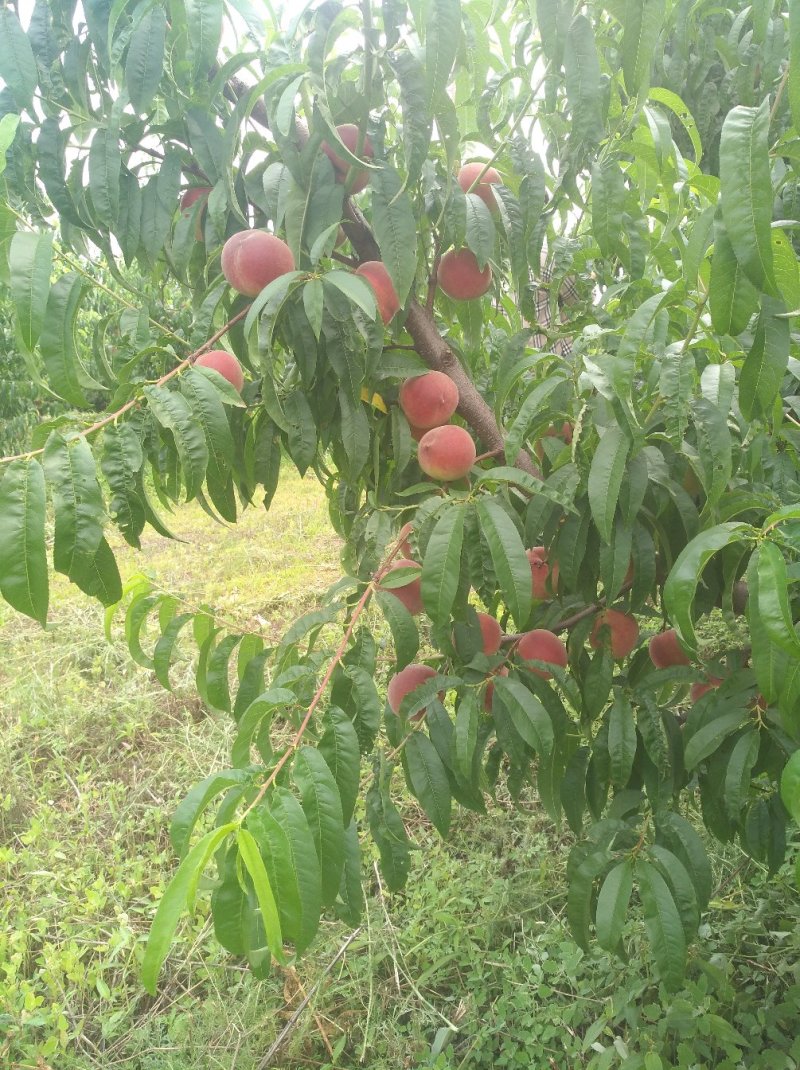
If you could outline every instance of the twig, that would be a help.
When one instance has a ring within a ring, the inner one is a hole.
[[[603,597],[586,606],[569,617],[563,619],[552,626],[549,630],[556,633],[570,629],[585,619],[592,616],[606,608],[607,599]],[[521,634],[509,634],[503,636],[502,643],[507,644],[515,642],[520,638]],[[629,581],[620,588],[618,595],[626,593],[633,585],[633,581]]]
[[[405,541],[413,530],[413,524],[407,523],[401,530],[391,549],[370,581],[357,604],[343,637],[314,695],[303,719],[295,735],[252,801],[241,816],[240,823],[244,821],[248,814],[257,806],[276,779],[285,764],[300,745],[313,715],[335,670],[346,650],[348,643],[356,624],[372,595]]]
[[[273,1059],[296,1024],[305,1008],[313,997],[324,979],[331,971],[353,941],[361,931],[361,926],[350,934],[337,952],[333,959],[329,962],[306,995],[256,1068],[256,1070],[268,1070],[271,1066]]]

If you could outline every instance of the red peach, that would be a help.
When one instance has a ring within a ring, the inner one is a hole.
[[[355,274],[364,278],[372,287],[375,294],[378,310],[384,325],[388,324],[401,307],[392,281],[388,271],[382,261],[366,261],[357,268]]]
[[[474,441],[466,430],[456,425],[446,425],[431,429],[425,433],[419,443],[418,452],[418,462],[423,471],[434,479],[450,482],[460,479],[467,475],[476,460],[476,449]]]
[[[489,656],[496,654],[500,649],[502,637],[502,630],[498,621],[490,615],[479,611],[477,615],[482,637],[482,645],[483,653]]]
[[[493,697],[495,686],[492,678],[490,678],[484,693],[484,708],[487,712],[491,711]],[[502,676],[507,677],[509,673],[507,666],[501,666],[491,677]]]
[[[609,643],[609,632],[612,657],[617,660],[626,657],[637,644],[639,632],[638,625],[634,617],[616,610],[609,609],[599,615],[595,620],[589,640],[591,646],[596,649],[601,649]]]
[[[566,647],[561,639],[554,633],[545,629],[534,629],[522,635],[519,641],[517,648],[520,657],[526,660],[533,660],[543,662],[562,667],[566,666],[568,662],[568,656]],[[531,671],[544,678],[552,677],[552,673],[544,669],[531,667]]]
[[[457,177],[458,184],[465,193],[470,192],[480,197],[492,212],[497,212],[497,203],[490,188],[492,184],[501,183],[501,177],[495,168],[489,167],[477,183],[473,185],[484,170],[485,164],[478,162],[471,162],[463,166],[460,170]]]
[[[277,237],[264,231],[254,230],[237,233],[227,240],[222,250],[221,263],[223,275],[232,287],[246,296],[255,297],[273,280],[294,270],[295,264],[293,255],[287,244]]]
[[[200,355],[195,361],[196,365],[214,369],[228,381],[240,393],[244,384],[244,376],[240,363],[234,355],[225,350],[213,350]]]
[[[384,575],[389,575],[394,571],[401,568],[413,568],[417,574],[401,586],[389,588],[377,588],[396,597],[413,616],[423,612],[423,605],[421,593],[421,565],[411,559],[403,558],[395,561]]]
[[[689,665],[690,660],[681,646],[675,629],[669,629],[653,636],[649,643],[649,653],[651,660],[656,668],[662,669],[674,666]]]
[[[428,429],[445,424],[456,410],[459,399],[458,387],[449,376],[439,371],[431,371],[424,374],[412,377],[403,383],[399,392],[399,404],[409,423],[417,429]]]
[[[399,714],[402,701],[406,696],[427,680],[437,676],[436,671],[428,666],[416,663],[412,663],[393,676],[389,683],[387,691],[387,699],[390,707],[395,714]],[[428,710],[424,708],[412,716],[411,720],[420,720]]]
[[[189,209],[199,200],[208,197],[212,191],[212,187],[192,187],[183,192],[180,202],[180,207],[181,211],[185,211]]]
[[[336,150],[327,142],[323,142],[321,147],[332,163],[337,183],[344,183],[350,165],[348,161],[337,154]],[[358,142],[359,128],[354,124],[347,123],[337,126],[336,130],[342,142],[351,153],[355,154]],[[351,193],[358,193],[365,188],[369,180],[369,172],[365,170],[357,171],[350,189]],[[374,151],[370,138],[366,134],[362,148],[361,157],[365,159],[373,159]]]
[[[532,589],[533,597],[537,599],[551,599],[558,585],[559,567],[557,561],[551,568],[548,562],[548,556],[547,549],[542,545],[525,551],[530,563],[532,576]]]
[[[469,300],[481,297],[490,289],[492,281],[492,271],[488,264],[481,271],[474,253],[466,247],[458,250],[451,250],[442,257],[439,265],[437,277],[438,284],[445,294],[455,300]]]
[[[722,680],[716,677],[710,676],[707,681],[698,681],[693,684],[690,689],[690,698],[692,702],[696,702],[705,694],[711,690],[720,686]]]

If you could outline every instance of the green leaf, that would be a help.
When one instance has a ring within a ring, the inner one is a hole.
[[[704,568],[713,555],[728,546],[753,539],[755,532],[750,526],[742,523],[730,522],[718,525],[703,532],[686,545],[677,558],[664,587],[664,601],[666,610],[682,642],[690,653],[694,653],[697,645],[692,614],[694,598]]]
[[[714,330],[721,334],[737,335],[744,331],[752,315],[758,310],[759,292],[748,277],[739,261],[729,240],[727,230],[721,219],[716,219],[714,226],[714,250],[711,262],[711,271],[709,287],[710,309]]]
[[[243,863],[251,878],[258,903],[269,949],[277,962],[283,964],[285,960],[282,943],[281,924],[274,893],[257,842],[248,829],[239,827],[236,834],[237,845]]]
[[[758,571],[757,594],[759,618],[770,640],[794,658],[800,658],[800,639],[796,636],[788,594],[789,583],[785,560],[782,553],[774,543],[766,541],[759,545],[751,559],[750,567],[756,567]]]
[[[636,723],[632,706],[626,695],[620,689],[615,689],[614,701],[609,712],[608,742],[611,782],[616,788],[622,788],[626,786],[630,778],[637,747]]]
[[[362,277],[338,269],[329,272],[323,276],[323,284],[334,286],[366,314],[367,318],[374,319],[377,315],[377,309],[374,291],[369,283]]]
[[[619,947],[633,887],[633,865],[630,858],[611,869],[601,886],[597,901],[596,912],[596,929],[598,944],[609,952],[616,952]]]
[[[682,862],[675,854],[658,844],[654,844],[649,847],[649,854],[670,889],[680,916],[687,944],[696,936],[700,919],[700,915],[696,892],[691,876]]]
[[[88,407],[84,389],[99,388],[100,384],[93,381],[86,373],[81,365],[76,348],[76,321],[78,310],[86,289],[86,282],[76,273],[70,272],[60,277],[53,285],[48,294],[44,320],[39,340],[39,344],[50,388],[63,399],[79,407]]]
[[[206,692],[205,699],[208,705],[213,709],[230,712],[231,708],[229,685],[229,664],[231,656],[243,638],[238,634],[232,634],[224,637],[209,653],[206,669]]]
[[[374,596],[389,625],[395,650],[396,672],[414,661],[419,648],[419,633],[414,618],[396,597],[387,592],[379,591]]]
[[[247,827],[256,839],[278,907],[283,938],[295,944],[299,954],[313,941],[319,925],[321,905],[321,877],[320,866],[310,828],[300,803],[288,789],[277,786],[270,795],[268,805],[263,802],[248,814]]]
[[[656,47],[665,17],[665,0],[627,0],[623,25],[622,56],[623,74],[627,94],[632,97],[648,90],[653,63],[656,58]]]
[[[339,894],[343,906],[337,906],[337,915],[352,926],[357,925],[363,913],[364,907],[364,897],[362,881],[361,858],[357,824],[353,819],[345,830],[345,858]]]
[[[690,875],[695,888],[701,909],[705,908],[709,901],[712,889],[712,872],[708,857],[702,840],[691,824],[682,815],[667,811],[658,816],[656,829],[658,842],[663,842],[683,863]]]
[[[43,457],[45,474],[50,485],[55,518],[54,553],[54,568],[72,578],[82,559],[94,557],[103,536],[104,504],[92,451],[85,438],[76,435],[69,442],[55,430],[46,443]]]
[[[465,783],[471,783],[473,779],[473,766],[478,737],[478,730],[480,718],[480,708],[478,695],[473,691],[469,691],[460,701],[457,707],[453,739],[453,756],[456,773]]]
[[[445,625],[449,619],[459,585],[466,508],[461,505],[453,505],[441,513],[431,534],[425,552],[421,577],[421,594],[426,611],[435,625]]]
[[[15,138],[19,123],[20,117],[12,113],[7,113],[0,118],[0,176],[5,171],[7,163],[6,158],[7,151],[11,146]]]
[[[360,752],[357,733],[351,721],[344,712],[336,707],[329,707],[325,719],[325,729],[318,746],[319,752],[325,760],[333,775],[340,796],[344,825],[350,822],[357,798],[360,776]]]
[[[479,267],[482,271],[494,253],[495,239],[496,235],[494,222],[490,210],[481,197],[474,193],[470,193],[465,196],[466,214],[466,245],[475,254]]]
[[[216,59],[222,32],[223,8],[223,0],[185,0],[186,22],[189,34],[190,55],[193,77],[196,83],[205,78]]]
[[[405,192],[401,178],[391,167],[384,165],[382,169],[370,172],[370,186],[372,193],[372,223],[382,260],[390,275],[401,307],[405,305],[414,281],[416,270],[418,229],[409,195]],[[443,0],[449,5],[452,0]]]
[[[800,750],[796,750],[788,760],[781,775],[780,786],[781,798],[786,808],[796,823],[800,825]]]
[[[407,880],[410,867],[410,846],[403,822],[386,789],[381,784],[376,775],[367,793],[366,802],[367,816],[371,833],[380,853],[381,870],[388,889],[393,892],[402,890]]]
[[[461,38],[461,5],[458,0],[431,0],[428,9],[428,17],[425,29],[425,79],[426,91],[424,112],[426,117],[433,114],[439,97],[444,96]]]
[[[230,823],[207,833],[186,855],[166,889],[158,905],[145,948],[141,971],[141,982],[150,995],[155,996],[158,977],[181,916],[186,909],[187,894],[218,845],[234,830],[236,824]]]
[[[108,428],[104,431],[101,467],[112,493],[109,512],[129,544],[138,549],[140,545],[139,537],[145,525],[145,508],[139,489],[139,481],[144,459],[141,443],[135,429],[129,424],[121,423],[117,426]]]
[[[203,431],[208,449],[208,459],[207,478],[223,479],[227,476],[234,459],[234,443],[221,394],[214,383],[199,369],[190,366],[180,377],[180,390],[186,398],[197,421]]]
[[[791,111],[792,120],[795,131],[800,131],[800,0],[790,0],[788,13],[789,51],[788,95]]]
[[[403,751],[403,762],[410,788],[425,812],[443,837],[447,836],[450,824],[452,800],[446,770],[436,750],[430,740],[419,730],[410,735]]]
[[[0,483],[0,594],[15,609],[33,618],[43,625],[46,621],[49,596],[48,576],[45,549],[45,516],[46,496],[44,471],[35,458],[10,462]]]
[[[770,230],[772,219],[772,191],[769,154],[769,101],[767,97],[758,108],[738,105],[729,111],[723,124],[719,152],[722,214],[731,244],[740,263],[751,281],[760,290],[776,296]]]
[[[22,345],[30,352],[36,343],[43,328],[50,285],[53,251],[53,233],[16,232],[11,240],[9,254],[10,287],[15,311],[18,334]]]
[[[768,416],[779,393],[788,364],[790,349],[790,322],[781,315],[786,311],[783,302],[764,295],[752,347],[741,369],[739,384],[739,400],[743,415],[749,420],[756,416]]]
[[[283,706],[294,706],[297,701],[295,694],[287,688],[270,688],[254,699],[241,715],[238,722],[238,732],[231,750],[231,760],[236,767],[248,766],[250,760],[250,751],[254,735],[267,716],[271,721],[275,710]]]
[[[134,30],[129,43],[125,66],[125,83],[131,103],[137,113],[146,112],[152,102],[160,82],[163,68],[167,24],[165,10],[159,3],[147,10]]]
[[[685,747],[684,762],[687,770],[691,770],[702,761],[715,752],[726,738],[741,727],[747,715],[744,711],[738,710],[731,713],[725,714],[704,725],[690,737]]]
[[[566,912],[570,930],[576,943],[586,952],[589,948],[589,924],[591,919],[592,895],[594,882],[607,866],[611,859],[610,851],[606,848],[602,848],[587,855],[569,876]]]
[[[30,41],[24,31],[14,10],[4,4],[0,9],[0,78],[8,87],[18,107],[30,107],[38,80],[37,65]]]
[[[730,819],[736,824],[740,822],[741,811],[748,797],[753,767],[758,757],[761,736],[756,728],[750,728],[738,739],[732,751],[726,767],[723,802]]]
[[[315,418],[304,393],[297,388],[284,398],[284,411],[288,426],[287,437],[288,441],[287,446],[289,454],[302,476],[314,460],[317,449],[317,428]]]
[[[293,779],[300,792],[302,805],[313,839],[319,861],[321,873],[322,905],[327,906],[332,905],[338,893],[345,856],[343,811],[337,784],[323,754],[314,748],[305,745],[297,753],[293,768]]]
[[[99,224],[111,229],[115,226],[119,215],[120,200],[121,155],[117,128],[111,127],[98,127],[92,140],[89,153],[89,185],[94,213]]]
[[[552,753],[554,745],[554,736],[552,723],[544,707],[537,697],[519,681],[498,675],[494,679],[495,692],[493,700],[499,699],[507,711],[515,730],[528,746],[535,750],[542,760],[546,761]]]
[[[144,393],[151,411],[159,424],[171,432],[180,458],[187,500],[194,499],[202,484],[208,464],[209,454],[203,429],[194,418],[189,404],[182,395],[164,386],[152,385],[144,387]]]
[[[699,165],[703,156],[702,144],[696,122],[690,110],[680,96],[668,89],[661,87],[650,88],[648,98],[667,107],[678,118],[692,143],[695,156],[695,163]],[[696,279],[696,273],[691,283],[693,287]],[[714,207],[710,210],[713,218]]]
[[[177,856],[181,858],[186,854],[191,836],[197,822],[209,803],[222,792],[247,782],[251,778],[251,774],[239,769],[234,769],[212,774],[193,786],[175,809],[170,826],[170,839]]]
[[[630,446],[629,440],[622,429],[616,425],[606,429],[594,454],[588,478],[588,490],[589,502],[595,524],[601,536],[606,543],[610,542],[613,530],[614,519]]]
[[[677,990],[683,982],[686,960],[686,942],[681,918],[669,887],[657,869],[649,863],[639,860],[636,868],[646,927],[652,951],[661,980],[669,990]]]
[[[612,158],[596,160],[592,168],[591,187],[591,208],[592,234],[605,258],[613,256],[619,245],[619,225],[624,209],[625,189],[622,171],[618,161]]]
[[[530,613],[532,596],[532,588],[530,564],[517,529],[508,515],[496,502],[489,499],[481,499],[476,504],[482,535],[488,546],[497,579],[499,589],[518,627],[523,627]]]
[[[601,73],[592,24],[587,16],[580,14],[573,19],[568,31],[564,57],[564,84],[572,117],[570,134],[579,141],[595,143],[601,138],[603,126],[600,105],[602,92],[601,87]]]

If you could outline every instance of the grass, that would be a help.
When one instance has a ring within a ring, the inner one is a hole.
[[[132,663],[123,641],[105,642],[99,609],[61,580],[55,583],[50,625],[45,632],[0,607],[0,1067],[20,1070],[271,1070],[278,1067],[461,1068],[520,1067],[650,1070],[671,1067],[770,1067],[793,1070],[800,1064],[800,1043],[795,1037],[800,991],[800,907],[788,870],[772,883],[731,849],[716,852],[720,884],[706,918],[685,990],[671,997],[653,981],[639,926],[630,924],[628,965],[601,953],[586,955],[570,940],[564,919],[566,844],[530,797],[520,811],[501,798],[484,818],[459,811],[451,841],[441,842],[396,782],[396,791],[416,847],[409,889],[401,895],[386,894],[368,841],[364,852],[368,910],[355,937],[342,923],[326,922],[307,958],[260,983],[214,943],[204,898],[194,918],[182,924],[154,1000],[143,993],[136,974],[154,907],[176,867],[166,832],[175,802],[206,772],[225,765],[232,736],[230,718],[206,714],[191,686],[188,664],[171,695]],[[180,543],[147,534],[144,556],[121,550],[123,574],[142,569],[195,606],[208,601],[241,627],[260,627],[272,640],[338,576],[338,542],[327,523],[323,495],[314,483],[286,473],[270,514],[252,510],[235,529],[221,528],[196,508],[181,509],[171,520]],[[314,995],[275,1055],[264,1059],[306,993]]]

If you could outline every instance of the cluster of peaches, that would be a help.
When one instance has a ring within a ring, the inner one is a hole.
[[[223,275],[231,286],[244,296],[255,297],[275,279],[295,269],[294,257],[288,245],[277,236],[261,230],[245,230],[234,234],[223,246],[221,261]],[[486,294],[492,283],[492,272],[488,263],[482,270],[471,250],[464,248],[449,251],[441,258],[437,273],[438,287],[454,300],[471,300]],[[381,320],[386,326],[400,309],[400,304],[388,271],[382,261],[366,261],[354,271],[372,286]],[[463,166],[457,179],[462,189],[476,194],[495,212],[496,206],[490,186],[500,181],[499,172],[478,162]],[[196,363],[217,370],[238,390],[242,389],[244,379],[240,363],[227,350],[213,350],[198,357]],[[188,212],[200,201],[206,202],[212,188],[198,186],[185,190],[180,203],[181,211]],[[332,163],[336,182],[345,183],[350,167],[325,141],[321,148]],[[350,152],[356,152],[359,129],[351,123],[337,126],[337,135]],[[368,184],[368,170],[356,170],[348,191],[357,194]],[[367,136],[361,150],[364,159],[373,159],[373,147]],[[459,428],[462,434],[452,436],[465,449],[465,432]],[[200,219],[198,215],[196,237],[202,238]],[[460,478],[451,475],[436,478]]]
[[[476,445],[466,429],[448,422],[459,404],[458,388],[450,377],[435,370],[406,380],[400,388],[398,401],[418,444],[418,464],[430,478],[448,482],[463,478],[476,462]],[[253,298],[277,278],[296,269],[290,246],[276,236],[260,229],[236,232],[223,246],[220,268],[229,284],[241,294]],[[439,261],[436,278],[438,287],[453,300],[472,300],[485,294],[493,283],[490,265],[481,269],[473,252],[465,247],[446,252]],[[545,678],[553,676],[550,667],[565,668],[568,662],[567,647],[554,631],[536,628],[517,638],[513,649],[529,670]],[[589,641],[593,649],[608,648],[614,660],[627,657],[639,641],[638,623],[632,615],[610,608],[597,614]],[[371,285],[383,324],[387,325],[401,307],[389,273],[381,261],[362,262],[355,272]],[[456,179],[462,190],[479,196],[494,214],[498,209],[490,186],[501,181],[497,170],[475,161],[462,167]],[[541,545],[526,551],[531,567],[533,597],[539,601],[554,598],[558,582],[558,563],[549,564],[547,549]],[[410,548],[406,547],[407,556],[395,562],[390,571],[401,568],[412,570],[407,584],[387,589],[412,615],[422,614],[421,566],[409,557]],[[398,714],[404,696],[437,673],[427,665],[414,663],[394,675],[388,686],[389,707]],[[650,657],[657,668],[690,664],[673,629],[654,635],[649,644]],[[243,370],[234,355],[226,350],[214,350],[197,357],[197,364],[213,368],[241,392],[244,382]],[[326,141],[321,147],[333,166],[336,181],[345,184],[350,176],[349,193],[359,193],[368,183],[368,170],[353,168]],[[483,654],[494,657],[504,641],[499,622],[492,616],[478,612]],[[359,132],[355,124],[337,126],[337,134],[350,153],[357,151]],[[180,206],[184,212],[211,193],[208,187],[193,187],[184,193]],[[721,682],[714,679],[692,685],[692,701]],[[570,442],[573,428],[567,423],[546,433]],[[360,149],[363,159],[373,159],[373,146],[366,136]],[[494,688],[490,678],[484,693],[485,708],[490,711]],[[508,669],[502,665],[493,675],[507,675]]]

